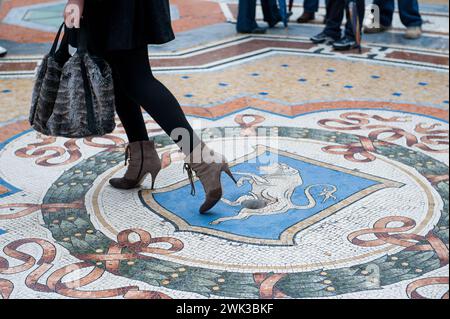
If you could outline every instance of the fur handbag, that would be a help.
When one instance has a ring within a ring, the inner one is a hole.
[[[112,132],[115,128],[115,104],[112,71],[107,62],[101,58],[90,55],[87,49],[87,35],[84,26],[79,30],[78,39],[78,49],[74,55],[70,57],[67,33],[66,31],[57,51],[57,47],[64,23],[58,32],[50,53],[44,59],[38,71],[33,94],[29,120],[32,127],[37,131],[45,135],[72,138],[77,138],[101,136]]]

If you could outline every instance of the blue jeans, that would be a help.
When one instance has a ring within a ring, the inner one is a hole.
[[[237,32],[249,32],[253,30],[258,26],[256,22],[256,8],[257,0],[239,0],[239,8],[237,26]],[[280,15],[276,0],[261,0],[262,7],[264,15],[264,20],[268,22],[269,24],[274,23],[279,19],[280,19]]]
[[[398,4],[400,16],[402,23],[407,27],[411,27],[422,26],[423,22],[419,10],[419,5],[417,0],[398,0]],[[380,10],[380,24],[387,27],[392,25],[394,10],[395,12],[395,0],[374,0],[374,5],[379,6]]]

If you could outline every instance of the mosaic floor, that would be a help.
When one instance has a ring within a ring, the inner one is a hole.
[[[433,28],[426,29],[422,40],[408,42],[401,39],[401,26],[387,34],[365,38],[363,53],[336,53],[328,47],[309,44],[308,35],[322,27],[316,23],[304,26],[292,25],[288,31],[276,29],[263,36],[239,36],[233,32],[236,1],[171,1],[178,40],[166,46],[150,49],[150,58],[157,77],[175,93],[195,128],[200,130],[209,145],[229,158],[239,185],[223,177],[224,199],[208,214],[200,216],[197,211],[205,194],[192,197],[179,152],[147,114],[148,133],[155,138],[164,167],[152,192],[150,176],[138,190],[120,191],[109,186],[108,179],[124,174],[124,145],[127,139],[119,122],[115,133],[100,138],[75,140],[43,136],[31,130],[27,121],[34,71],[48,45],[48,38],[55,23],[53,9],[61,7],[61,1],[7,0],[0,11],[0,42],[11,45],[12,53],[0,62],[0,298],[356,298],[433,299],[448,298],[449,282],[449,141],[448,2],[423,0],[424,14]],[[266,205],[256,210],[245,206],[249,200],[266,198]]]

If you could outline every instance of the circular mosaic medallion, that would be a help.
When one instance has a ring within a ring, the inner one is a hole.
[[[124,191],[113,189],[108,182],[111,177],[123,175],[123,149],[111,148],[85,160],[64,173],[51,187],[44,199],[44,204],[66,203],[69,207],[52,211],[44,209],[43,214],[46,225],[56,240],[78,258],[92,263],[118,275],[173,289],[198,293],[207,296],[244,297],[322,297],[373,289],[416,277],[441,267],[448,258],[441,249],[448,241],[448,181],[429,182],[431,176],[440,176],[449,170],[445,164],[421,152],[383,141],[335,131],[309,128],[279,127],[261,127],[243,138],[241,128],[229,127],[203,131],[205,137],[215,137],[207,143],[228,158],[238,182],[236,186],[224,173],[222,180],[225,197],[210,213],[201,216],[197,211],[204,198],[200,182],[196,181],[197,196],[192,198],[190,184],[182,170],[182,160],[166,136],[156,137],[165,168],[158,177],[156,190],[150,191],[148,179],[139,191]]]

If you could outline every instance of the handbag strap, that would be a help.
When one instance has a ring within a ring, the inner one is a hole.
[[[88,50],[87,46],[88,40],[88,33],[86,23],[87,22],[82,20],[81,23],[80,28],[78,31],[78,45],[77,52],[81,57],[80,65],[83,82],[85,96],[85,100],[87,115],[87,123],[90,134],[94,135],[98,133],[98,128],[96,122],[96,117],[94,107],[94,101],[92,89],[90,80],[88,75],[89,71],[85,63],[84,56],[88,54]]]
[[[61,33],[65,25],[65,23],[61,23],[63,24],[60,26],[54,41],[52,46],[51,48],[50,55],[54,55],[58,47],[59,39],[60,39]],[[66,38],[67,38],[67,34],[66,31],[63,38],[63,42],[65,37]],[[63,44],[62,41],[61,44]],[[68,42],[67,43],[68,45]]]
[[[64,34],[64,35],[61,41],[60,46],[56,51],[54,55],[55,60],[62,64],[64,64],[68,61],[71,56],[70,52],[69,51],[69,34],[68,29],[65,25]]]
[[[88,43],[88,33],[86,25],[86,22],[82,19],[80,24],[80,28],[78,31],[78,47],[77,49],[78,53],[82,54],[86,54],[88,51],[88,47],[87,49]]]

